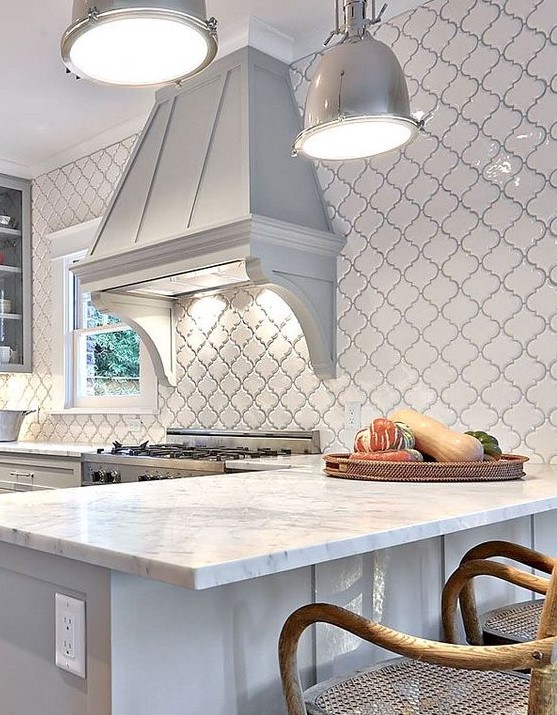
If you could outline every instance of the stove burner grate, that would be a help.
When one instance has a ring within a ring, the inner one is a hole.
[[[157,444],[150,445],[147,441],[137,445],[125,445],[115,440],[110,451],[99,449],[96,453],[124,456],[134,456],[186,460],[204,460],[221,462],[229,460],[254,459],[291,455],[291,449],[274,449],[269,447],[255,448],[245,447],[201,446],[190,447],[175,443]]]

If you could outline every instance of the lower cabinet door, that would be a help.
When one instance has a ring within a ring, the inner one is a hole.
[[[81,485],[81,465],[79,460],[68,460],[44,458],[29,458],[15,457],[13,458],[0,460],[0,490],[17,491],[17,492],[76,487]]]

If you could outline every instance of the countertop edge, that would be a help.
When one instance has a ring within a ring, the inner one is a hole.
[[[288,571],[381,549],[441,536],[472,528],[546,512],[557,508],[557,494],[515,504],[407,525],[396,528],[298,547],[212,564],[196,566],[187,566],[156,558],[112,550],[102,547],[7,526],[0,525],[0,541],[18,546],[125,573],[151,579],[194,590],[204,590],[277,573]],[[267,474],[272,477],[281,472],[274,471]],[[264,477],[267,473],[259,472],[258,477]]]
[[[47,443],[18,441],[16,442],[0,442],[0,457],[4,454],[7,458],[11,455],[26,456],[24,455],[35,456],[68,457],[80,458],[85,454],[95,453],[99,449],[105,447],[102,445],[89,445],[77,443]]]

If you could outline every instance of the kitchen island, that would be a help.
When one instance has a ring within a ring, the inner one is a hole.
[[[557,467],[528,464],[526,479],[500,483],[418,484],[373,483],[339,480],[323,476],[320,456],[299,457],[289,469],[4,496],[0,502],[0,649],[10,665],[0,677],[8,712],[111,715],[280,715],[283,711],[276,659],[276,643],[282,622],[295,607],[311,601],[333,601],[397,627],[430,636],[438,636],[439,608],[438,599],[443,580],[469,545],[488,538],[507,538],[555,553],[553,524],[557,502]],[[53,604],[56,591],[86,599],[88,656],[86,681],[57,669],[53,663]],[[325,628],[305,639],[300,660],[306,680],[320,678],[381,657],[377,651]],[[507,586],[483,590],[485,605],[516,597],[514,590]],[[28,678],[54,693],[51,703],[29,701],[41,688],[24,688]]]

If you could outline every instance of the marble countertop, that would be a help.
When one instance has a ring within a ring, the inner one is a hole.
[[[510,482],[444,484],[406,484],[359,482],[328,478],[321,471],[322,462],[319,456],[308,456],[298,465],[285,470],[231,474],[170,481],[126,484],[33,493],[9,494],[0,496],[0,541],[194,589],[203,589],[287,570],[541,512],[557,509],[557,466],[526,465],[527,478]]]
[[[235,470],[240,472],[253,471],[263,471],[267,470],[272,471],[284,469],[297,468],[304,470],[315,470],[319,471],[323,465],[322,455],[298,455],[294,454],[289,456],[283,456],[269,457],[253,459],[231,460],[225,462],[226,469]]]
[[[80,457],[84,454],[97,452],[97,448],[103,448],[107,445],[97,445],[73,443],[63,443],[24,441],[18,441],[16,442],[0,442],[0,453],[10,453],[70,457]]]

